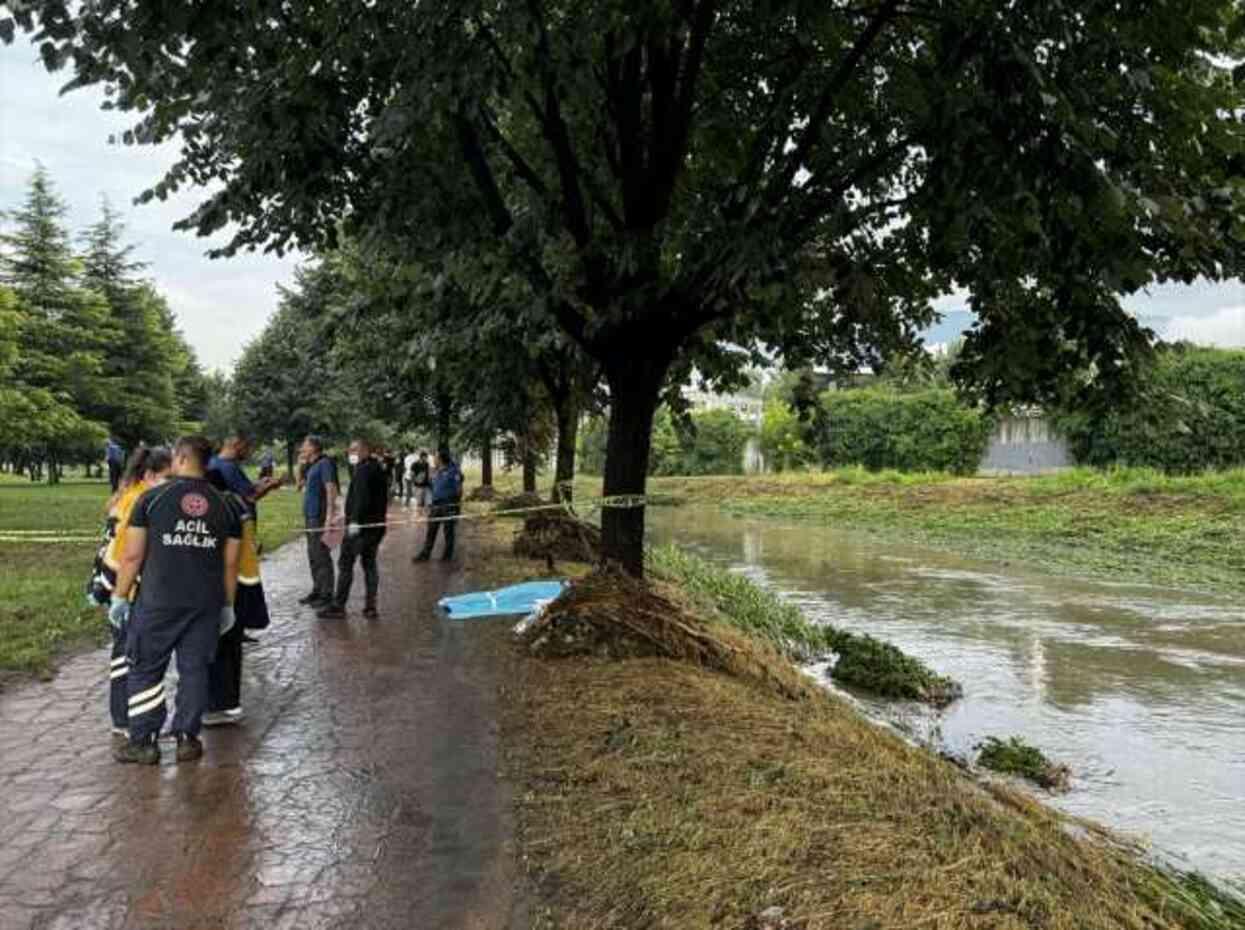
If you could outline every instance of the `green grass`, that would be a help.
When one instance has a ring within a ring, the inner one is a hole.
[[[885,540],[929,545],[988,560],[1038,565],[1045,571],[1233,593],[1245,591],[1245,470],[1178,478],[1139,468],[1101,472],[1085,469],[1034,478],[959,479],[945,475],[870,474],[853,469],[823,474],[656,481],[654,491],[678,493],[687,502],[712,502],[735,514],[805,520],[865,532]]]
[[[85,585],[101,535],[109,491],[106,482],[68,479],[57,487],[5,475],[0,484],[0,536],[15,530],[43,530],[76,537],[89,537],[91,541],[0,543],[0,671],[45,676],[52,671],[57,653],[103,640],[107,629],[100,609],[86,606]],[[268,552],[297,535],[301,517],[298,493],[285,488],[267,497],[261,505],[260,542]]]
[[[1023,778],[1049,790],[1063,790],[1067,788],[1070,776],[1067,766],[1052,762],[1042,751],[1016,736],[1003,740],[992,736],[986,738],[979,746],[978,764],[990,770]]]
[[[769,643],[796,662],[808,662],[833,654],[838,657],[830,675],[839,684],[882,698],[919,701],[943,707],[962,695],[961,686],[890,644],[865,634],[856,634],[809,622],[799,609],[743,577],[702,560],[672,545],[651,548],[647,560],[651,572],[677,585],[690,594],[707,613]]]

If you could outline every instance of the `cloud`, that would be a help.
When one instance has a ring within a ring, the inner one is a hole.
[[[1202,345],[1210,345],[1224,347],[1245,348],[1245,304],[1220,308],[1209,315],[1201,316],[1187,315],[1174,317],[1167,322],[1159,334],[1167,341],[1187,341]]]
[[[252,254],[226,260],[209,260],[204,252],[226,241],[224,233],[205,240],[171,230],[174,223],[189,214],[206,194],[201,188],[184,190],[166,200],[135,207],[132,199],[159,180],[177,156],[177,145],[129,146],[110,144],[108,140],[134,123],[130,115],[100,110],[105,95],[97,88],[86,88],[61,97],[58,93],[69,74],[49,75],[41,65],[37,51],[23,38],[0,53],[0,211],[20,204],[37,161],[43,163],[69,208],[68,223],[76,233],[97,219],[101,194],[123,213],[128,239],[137,246],[136,258],[150,263],[147,272],[169,301],[189,341],[207,368],[230,368],[246,342],[261,330],[279,301],[275,284],[289,281],[300,255],[280,257]]]

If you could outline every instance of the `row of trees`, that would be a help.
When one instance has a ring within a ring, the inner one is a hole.
[[[145,196],[158,197],[189,183],[214,186],[181,227],[203,233],[234,231],[224,250],[300,247],[332,262],[348,236],[345,276],[361,299],[333,302],[327,328],[358,326],[360,377],[405,378],[416,369],[443,422],[450,407],[437,390],[465,379],[478,391],[456,405],[467,424],[520,418],[517,435],[532,435],[533,394],[541,392],[567,440],[578,386],[604,383],[609,403],[604,493],[644,494],[657,407],[694,367],[717,388],[737,385],[747,364],[774,357],[850,371],[912,351],[940,293],[964,287],[980,323],[968,336],[957,377],[962,388],[990,403],[1121,392],[1150,355],[1150,338],[1118,300],[1157,281],[1231,278],[1245,267],[1245,98],[1231,63],[1245,58],[1245,21],[1236,0],[1122,3],[864,0],[375,0],[366,4],[283,0],[205,6],[195,0],[12,3],[0,35],[32,31],[48,68],[72,67],[68,87],[104,84],[110,107],[137,118],[127,142],[181,141],[181,158]],[[607,509],[602,528],[606,553],[636,574],[642,571],[643,508]]]
[[[210,388],[192,350],[179,333],[172,310],[150,282],[141,277],[143,265],[134,260],[118,214],[104,202],[99,220],[81,235],[78,249],[65,222],[67,208],[41,167],[32,178],[23,205],[8,213],[0,244],[0,457],[8,466],[55,483],[67,463],[99,463],[105,438],[110,434],[126,446],[169,439],[187,422],[204,418]]]

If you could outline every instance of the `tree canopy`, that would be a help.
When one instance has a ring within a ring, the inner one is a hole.
[[[142,266],[132,261],[119,216],[105,203],[101,219],[84,234],[85,252],[77,254],[65,218],[67,210],[42,167],[33,174],[23,205],[9,213],[0,241],[0,401],[0,451],[8,461],[30,468],[33,477],[47,465],[47,479],[57,481],[60,466],[71,461],[98,461],[105,436],[111,433],[127,446],[171,439],[193,411],[191,403],[202,377],[193,353],[177,330],[173,314],[151,283],[138,277]]]
[[[1087,386],[1068,373],[1094,372],[1094,387],[1123,385],[1148,353],[1149,338],[1118,299],[1154,282],[1233,276],[1242,265],[1241,97],[1229,62],[1240,59],[1241,10],[1232,0],[999,4],[993,0],[771,0],[378,0],[369,4],[274,0],[208,6],[195,2],[37,0],[14,8],[15,24],[35,32],[49,68],[73,64],[69,87],[104,83],[112,106],[139,118],[124,140],[147,144],[180,136],[182,157],[146,195],[159,198],[188,183],[213,187],[182,227],[202,233],[236,229],[226,249],[332,246],[344,225],[366,247],[375,237],[437,265],[478,303],[524,278],[537,306],[601,367],[611,395],[605,493],[642,494],[654,412],[672,370],[729,382],[763,352],[849,368],[910,348],[933,315],[930,299],[957,286],[967,289],[979,324],[967,337],[956,374],[961,384],[991,402],[1066,395]],[[640,571],[643,510],[605,511],[606,553]]]

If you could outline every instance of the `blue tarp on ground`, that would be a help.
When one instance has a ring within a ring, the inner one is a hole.
[[[452,619],[461,620],[497,616],[527,614],[558,597],[566,587],[566,581],[540,581],[518,584],[494,591],[476,592],[443,598],[437,603]]]

